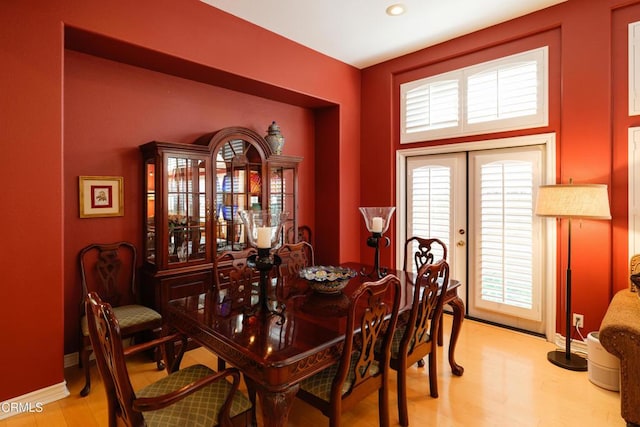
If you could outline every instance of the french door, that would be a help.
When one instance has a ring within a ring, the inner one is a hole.
[[[466,153],[455,153],[435,155],[408,157],[407,162],[407,215],[405,240],[410,237],[416,236],[428,238],[437,238],[443,241],[448,250],[447,260],[450,265],[450,277],[458,279],[466,277],[467,255],[467,213],[466,202],[467,198],[466,187]],[[459,293],[462,298],[467,289],[463,286]],[[411,262],[407,262],[408,267],[415,271],[415,267]],[[400,252],[404,252],[404,246],[400,246]]]
[[[543,286],[543,220],[534,215],[535,196],[538,186],[545,183],[545,145],[533,145],[510,148],[496,148],[412,156],[406,157],[406,224],[402,233],[405,239],[412,236],[437,237],[447,244],[452,277],[464,283],[459,295],[466,301],[467,314],[471,317],[540,334],[548,332],[545,313],[547,292]]]

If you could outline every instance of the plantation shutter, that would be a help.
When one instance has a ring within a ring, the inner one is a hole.
[[[628,98],[629,100],[629,116],[640,115],[640,22],[629,23],[628,30],[628,48],[629,84],[628,82],[629,90]]]
[[[409,183],[408,200],[409,210],[408,237],[418,236],[425,238],[437,238],[443,241],[446,247],[450,247],[451,213],[451,168],[447,166],[432,165],[412,167],[411,161],[408,168]],[[434,255],[437,259],[443,255],[434,250]],[[409,263],[412,269],[415,267],[413,263]],[[411,251],[416,251],[418,247],[414,247]]]
[[[406,143],[444,138],[520,129],[543,126],[548,125],[548,71],[547,46],[433,76],[400,84],[400,142]]]
[[[535,268],[538,241],[534,241],[536,218],[533,213],[534,203],[534,190],[538,184],[537,162],[535,158],[527,159],[524,153],[521,158],[514,156],[507,160],[493,160],[490,153],[486,158],[478,158],[475,183],[477,203],[474,222],[479,226],[473,261],[476,267],[475,276],[475,303],[477,307],[536,321],[541,320],[541,291],[540,274]]]
[[[407,133],[412,133],[457,126],[459,122],[459,110],[458,106],[459,92],[459,81],[456,79],[445,79],[433,81],[427,84],[422,84],[406,91],[404,100],[405,110],[404,131]]]
[[[524,62],[496,67],[469,76],[467,82],[467,121],[471,124],[531,115],[535,115],[538,107],[538,81],[536,61],[526,61]]]

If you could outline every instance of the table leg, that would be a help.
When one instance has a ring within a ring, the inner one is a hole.
[[[460,297],[456,295],[457,296],[447,302],[453,311],[453,319],[452,328],[449,346],[449,363],[454,375],[460,376],[464,373],[464,368],[456,363],[455,358],[455,349],[461,328],[462,322],[464,318],[464,303]]]
[[[270,391],[258,386],[252,381],[245,377],[251,399],[253,392],[254,394],[256,390],[259,397],[262,409],[263,422],[262,425],[266,427],[286,427],[288,424],[288,417],[292,403],[299,389],[299,384],[294,384],[285,390],[277,391]]]

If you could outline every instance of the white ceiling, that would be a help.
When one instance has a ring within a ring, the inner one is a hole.
[[[305,46],[358,68],[363,68],[408,53],[566,1],[562,0],[200,0],[210,5],[290,39]],[[385,9],[393,3],[403,3],[407,10],[402,16],[387,16]]]

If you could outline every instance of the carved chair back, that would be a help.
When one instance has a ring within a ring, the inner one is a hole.
[[[398,357],[406,357],[410,360],[418,360],[430,353],[435,345],[435,339],[443,307],[444,297],[449,280],[449,264],[442,259],[434,264],[423,264],[418,271],[414,291],[412,307],[403,337],[400,345]]]
[[[288,286],[284,289],[287,284],[287,278],[293,278],[298,277],[300,270],[305,267],[315,265],[314,251],[312,245],[304,240],[297,243],[291,243],[285,244],[279,247],[276,253],[281,259],[281,263],[277,269],[277,282],[276,289],[278,293],[284,297],[288,297],[289,293],[295,289]]]
[[[180,334],[168,335],[150,342],[123,348],[120,328],[112,307],[107,303],[102,302],[98,294],[91,292],[86,299],[86,307],[90,337],[95,349],[96,359],[105,387],[108,401],[109,425],[115,426],[123,424],[128,427],[142,427],[148,425],[217,425],[225,427],[250,425],[251,420],[256,418],[253,407],[249,400],[238,392],[240,373],[234,368],[217,373],[202,365],[195,365],[179,370],[179,366],[187,345],[187,337]],[[177,354],[171,362],[170,375],[135,392],[132,386],[127,367],[125,357],[161,345],[173,345],[176,340],[182,341]],[[184,400],[192,395],[192,401]],[[229,384],[227,378],[232,380]]]
[[[220,254],[216,260],[215,267],[216,288],[214,293],[217,295],[219,307],[223,314],[228,311],[234,310],[250,303],[253,288],[252,284],[257,282],[259,276],[259,272],[255,271],[247,265],[247,259],[251,256],[257,254],[255,247],[240,251],[226,251]]]
[[[88,319],[85,312],[85,299],[90,292],[95,292],[114,309],[121,325],[121,334],[127,337],[134,336],[144,332],[151,332],[157,336],[161,335],[162,318],[160,314],[151,308],[137,304],[136,283],[137,253],[135,246],[131,243],[122,241],[108,244],[91,244],[81,250],[79,256],[82,292],[80,331],[81,345],[79,352],[80,365],[84,368],[85,378],[85,385],[80,394],[84,397],[89,394],[91,385],[89,360],[92,349],[87,323]],[[158,369],[162,369],[164,365],[161,359],[161,352],[156,349],[155,354]]]
[[[408,319],[404,320],[395,333],[391,354],[390,367],[398,372],[397,377],[397,397],[400,425],[404,426],[408,425],[407,384],[407,368],[416,363],[422,366],[422,359],[428,355],[430,393],[432,397],[438,397],[437,384],[437,350],[438,335],[441,331],[440,324],[442,320],[443,304],[449,281],[449,264],[442,259],[433,264],[424,264],[419,268],[415,283],[412,307]]]
[[[133,244],[122,241],[108,244],[92,244],[82,249],[79,255],[81,279],[83,292],[81,303],[83,304],[88,292],[97,292],[102,299],[114,307],[136,303],[136,277],[137,251]]]
[[[425,264],[432,264],[440,260],[447,260],[447,248],[444,242],[436,238],[424,238],[415,236],[406,240],[405,245],[405,251],[403,267],[403,271],[412,271],[416,272]],[[410,264],[412,259],[413,264]]]
[[[124,421],[127,426],[144,426],[144,419],[141,413],[132,409],[136,396],[130,381],[126,364],[119,326],[110,304],[103,302],[96,292],[90,292],[86,299],[86,308],[89,331],[92,343],[94,345],[96,361],[106,389],[110,416],[114,412]]]
[[[303,241],[313,244],[312,241],[312,232],[310,226],[306,225],[301,225],[297,227],[297,234],[294,227],[289,227],[286,232],[286,243],[295,243]]]
[[[344,343],[337,369],[331,367],[302,383],[298,397],[317,407],[331,419],[330,425],[340,425],[340,413],[350,408],[373,392],[378,391],[379,417],[381,426],[389,426],[388,393],[388,372],[391,343],[397,320],[401,292],[399,279],[393,275],[388,275],[381,279],[363,283],[352,295],[347,316]],[[324,384],[323,377],[326,372],[335,372],[329,384],[328,402],[317,397],[323,394],[314,384]],[[306,388],[305,384],[309,384],[311,388]]]

